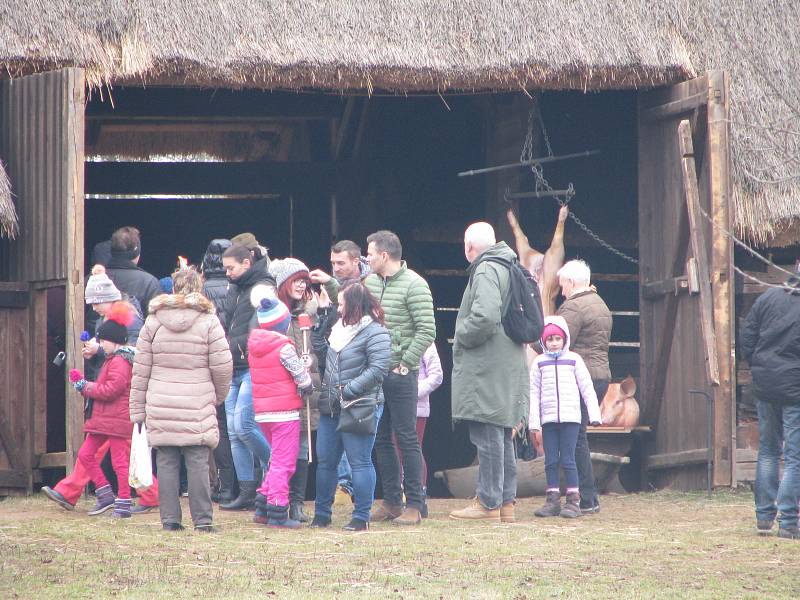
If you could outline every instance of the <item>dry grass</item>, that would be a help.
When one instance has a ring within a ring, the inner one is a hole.
[[[755,536],[751,493],[722,493],[709,500],[698,494],[663,493],[604,497],[602,513],[574,521],[555,519],[536,520],[530,515],[540,499],[522,500],[517,510],[521,521],[512,525],[454,522],[445,517],[458,501],[431,501],[432,517],[419,527],[401,529],[388,524],[376,526],[367,534],[346,534],[338,529],[347,517],[338,513],[331,530],[276,531],[249,523],[250,513],[216,513],[219,534],[163,533],[156,513],[117,523],[106,517],[88,518],[82,510],[68,514],[40,497],[7,500],[0,505],[0,597],[74,597],[123,595],[132,598],[257,597],[319,597],[347,594],[354,597],[454,597],[487,598],[592,597],[797,598],[800,594],[797,566],[798,542]]]

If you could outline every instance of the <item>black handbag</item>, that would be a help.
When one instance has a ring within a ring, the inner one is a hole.
[[[340,408],[339,421],[337,427],[337,432],[365,435],[371,435],[375,434],[377,427],[376,411],[377,403],[377,397],[361,397],[346,401],[340,398]]]

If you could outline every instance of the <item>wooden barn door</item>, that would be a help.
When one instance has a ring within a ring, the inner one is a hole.
[[[2,372],[8,374],[12,368],[26,383],[0,400],[0,434],[3,438],[0,448],[16,448],[6,456],[27,471],[29,489],[32,471],[36,466],[66,464],[69,470],[82,439],[82,400],[66,382],[67,454],[56,457],[42,457],[46,449],[47,369],[54,356],[47,356],[47,330],[54,320],[47,317],[48,288],[65,289],[66,331],[64,335],[66,359],[64,371],[82,367],[80,334],[83,328],[83,206],[85,77],[82,69],[71,68],[0,81],[0,155],[6,164],[20,220],[20,236],[4,247],[0,263],[0,279],[17,282],[20,289],[29,291],[26,336],[17,342],[28,349],[24,354],[0,355],[0,364],[11,361]],[[4,410],[13,420],[3,419]]]
[[[654,428],[647,465],[648,479],[658,487],[670,486],[682,489],[700,489],[707,483],[708,431],[707,403],[703,395],[689,393],[694,390],[710,394],[713,402],[713,486],[732,485],[734,441],[735,396],[734,391],[732,244],[725,232],[731,230],[728,133],[728,78],[726,72],[712,71],[698,78],[660,90],[640,94],[639,107],[639,197],[641,382],[642,422]]]

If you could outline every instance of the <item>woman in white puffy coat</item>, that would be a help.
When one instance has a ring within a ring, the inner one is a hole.
[[[530,380],[530,410],[529,427],[535,431],[541,428],[545,455],[545,467],[547,482],[547,499],[545,505],[535,512],[535,516],[553,516],[576,517],[580,515],[577,468],[575,462],[575,449],[581,421],[581,400],[586,404],[590,423],[597,426],[601,421],[600,410],[590,375],[582,357],[569,350],[569,330],[565,319],[559,315],[545,318],[545,325],[541,339],[544,353],[536,357],[531,367]],[[559,466],[563,469],[566,481],[567,502],[562,510],[560,498]]]

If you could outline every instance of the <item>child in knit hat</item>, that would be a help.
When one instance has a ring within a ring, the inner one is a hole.
[[[295,528],[300,526],[299,522],[289,518],[289,482],[294,472],[298,455],[301,424],[300,411],[303,405],[302,394],[310,393],[313,389],[312,381],[292,342],[286,335],[291,319],[287,306],[277,298],[267,297],[261,300],[257,312],[258,328],[251,331],[248,341],[248,360],[252,383],[252,391],[255,419],[272,449],[270,465],[256,497],[256,512],[254,522],[276,527]]]
[[[94,516],[113,508],[112,518],[129,518],[131,514],[131,499],[128,481],[130,442],[132,430],[129,414],[129,400],[134,350],[128,346],[128,330],[132,317],[129,307],[123,303],[117,303],[106,313],[106,319],[97,331],[97,337],[107,357],[95,382],[88,382],[77,369],[70,370],[69,377],[74,387],[86,398],[92,401],[89,416],[84,425],[85,439],[78,452],[77,461],[81,463],[96,486],[96,505],[88,514]],[[110,447],[112,464],[119,483],[117,499],[99,464],[98,451],[107,441]],[[54,489],[47,487],[41,489],[45,495],[65,508],[72,509],[75,505],[60,492],[58,484]]]
[[[529,426],[531,430],[542,430],[547,484],[545,504],[534,512],[535,516],[543,517],[560,515],[569,518],[581,516],[578,475],[575,460],[575,451],[581,420],[581,401],[585,402],[591,425],[600,425],[601,419],[597,398],[587,366],[579,355],[569,350],[569,330],[565,319],[560,316],[546,317],[541,339],[544,352],[532,362],[530,376],[530,405]],[[560,498],[559,466],[563,469],[566,481],[567,500],[562,510]]]

